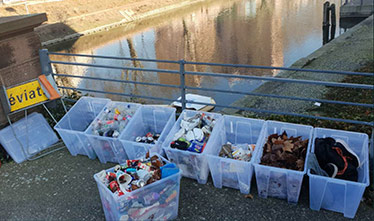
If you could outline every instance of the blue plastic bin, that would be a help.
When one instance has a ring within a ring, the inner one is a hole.
[[[219,133],[218,138],[211,141],[212,154],[207,155],[210,170],[214,185],[217,188],[222,188],[222,186],[238,189],[244,194],[248,194],[250,191],[252,175],[253,175],[253,166],[251,162],[255,157],[257,150],[261,149],[258,143],[260,140],[261,134],[265,121],[261,120],[225,115],[223,117],[223,127],[217,128]],[[233,159],[220,157],[219,155],[222,145],[226,144],[228,142],[234,144],[256,144],[255,151],[252,156],[251,161],[247,162]]]
[[[93,122],[97,120],[97,119],[101,119],[104,114],[104,108],[96,118],[87,129],[85,133],[87,136],[89,142],[93,148],[97,156],[101,163],[111,162],[118,163],[122,163],[128,159],[128,157],[119,138],[101,136],[93,134],[92,128],[93,126]],[[105,106],[109,108],[122,106],[130,109],[134,109],[137,111],[142,104],[123,102],[115,102],[111,101]],[[134,116],[135,116],[136,112],[129,121],[123,130],[120,135],[124,132],[130,121],[132,121]]]
[[[12,124],[14,132],[14,134],[10,125],[0,131],[0,141],[2,145],[15,162],[20,163],[29,158],[53,144],[58,142],[58,138],[42,114],[36,113],[34,112],[28,116]],[[15,132],[16,138],[14,135]]]
[[[258,193],[259,196],[266,199],[268,196],[283,199],[287,199],[288,203],[293,204],[297,204],[302,184],[303,178],[306,173],[307,167],[308,153],[310,149],[313,131],[313,127],[304,125],[295,124],[273,121],[266,121],[264,131],[262,135],[261,142],[259,142],[258,150],[255,157],[254,163],[256,178]],[[269,135],[276,133],[281,135],[285,130],[289,137],[292,136],[294,137],[301,136],[303,140],[309,139],[305,162],[303,171],[299,171],[263,165],[260,165],[262,154],[263,156],[263,147]]]
[[[315,128],[312,145],[311,152],[314,153],[314,140],[317,138],[331,137],[335,139],[340,139],[344,140],[360,159],[361,165],[358,169],[358,181],[356,182],[322,176],[310,173],[308,169],[310,195],[310,208],[314,210],[320,210],[321,208],[341,213],[344,213],[344,216],[350,218],[354,218],[366,187],[370,184],[369,178],[368,139],[368,134],[321,128]]]
[[[176,109],[172,108],[156,106],[150,106],[141,106],[134,116],[133,118],[119,138],[122,143],[126,153],[129,159],[136,159],[143,158],[149,150],[154,153],[162,154],[162,144],[168,134],[173,126],[174,125],[176,116],[175,115]],[[148,132],[155,134],[160,134],[160,136],[155,144],[139,143],[135,141],[136,137],[141,136],[139,137],[145,136]]]
[[[110,100],[108,99],[89,97],[81,97],[61,120],[56,124],[54,128],[59,134],[72,156],[76,156],[78,154],[87,156],[91,159],[96,159],[96,154],[92,147],[88,141],[85,131],[91,123],[104,107]]]
[[[184,110],[174,125],[162,146],[169,160],[177,165],[183,171],[182,175],[189,178],[196,179],[199,183],[204,184],[206,183],[208,178],[209,172],[209,168],[208,161],[206,157],[207,153],[212,153],[213,149],[211,148],[211,144],[213,140],[218,139],[218,131],[221,126],[219,125],[223,123],[221,119],[222,115],[217,113],[203,112],[188,110]],[[199,113],[203,113],[217,120],[216,125],[215,125],[208,141],[203,152],[201,153],[197,153],[176,149],[170,148],[170,143],[172,142],[175,135],[180,129],[180,125],[181,121],[184,116],[190,117],[194,116]]]

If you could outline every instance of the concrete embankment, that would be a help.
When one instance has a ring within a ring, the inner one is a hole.
[[[306,57],[299,60],[292,65],[291,68],[328,70],[354,71],[364,66],[373,61],[373,15],[366,19],[354,27]],[[231,104],[233,106],[244,107],[287,112],[302,113],[306,113],[314,106],[314,102],[299,101],[253,96],[247,96]],[[328,91],[327,87],[323,86],[289,83],[284,83],[266,82],[254,91],[254,93],[274,94],[278,95],[302,97],[317,98],[322,98],[324,94]],[[344,79],[344,75],[305,72],[283,71],[276,76],[282,78],[303,79],[321,81],[339,82]],[[231,109],[223,109],[222,112],[228,114],[240,114],[240,111]]]

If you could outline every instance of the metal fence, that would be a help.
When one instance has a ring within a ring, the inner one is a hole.
[[[370,109],[374,109],[374,103],[359,103],[333,100],[281,95],[229,90],[212,88],[196,87],[187,86],[185,82],[187,75],[208,76],[227,79],[232,78],[267,81],[274,82],[303,84],[312,86],[314,85],[334,87],[339,87],[370,90],[374,92],[374,85],[346,83],[321,81],[261,76],[237,75],[222,73],[188,71],[185,69],[186,65],[201,65],[213,67],[214,66],[236,68],[275,70],[314,73],[323,73],[325,74],[374,77],[374,73],[349,72],[345,71],[320,70],[279,67],[227,64],[195,62],[191,62],[183,60],[176,61],[170,60],[147,59],[109,56],[49,52],[41,49],[40,54],[41,63],[43,68],[43,74],[51,74],[56,77],[61,77],[87,79],[97,81],[109,81],[127,84],[134,84],[172,88],[176,88],[180,90],[182,109],[185,109],[187,102],[193,104],[210,105],[221,108],[228,108],[247,111],[271,114],[284,115],[342,122],[369,126],[374,128],[374,121],[362,121],[351,119],[334,118],[289,112],[243,107],[228,105],[204,103],[186,100],[186,90],[193,90],[211,92],[215,92],[244,95],[265,97],[303,101],[318,102],[322,104],[335,104],[361,107]],[[103,77],[79,76],[71,74],[65,74],[53,73],[51,64],[80,66],[109,69],[149,72],[174,74],[180,76],[180,84],[176,85],[164,84],[126,80],[111,79]],[[51,60],[49,55],[84,57],[118,60],[142,61],[149,62],[174,64],[179,66],[179,70],[158,69],[107,65]],[[128,93],[122,93],[98,90],[90,88],[78,88],[59,85],[59,89],[76,90],[81,91],[116,95],[170,102],[176,101],[175,99],[171,99],[152,96],[147,96]]]

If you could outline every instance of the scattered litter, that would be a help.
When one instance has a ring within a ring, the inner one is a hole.
[[[285,130],[281,135],[275,134],[270,135],[267,140],[263,148],[263,155],[261,159],[261,163],[259,164],[265,165],[283,168],[301,171],[305,170],[304,169],[304,165],[307,149],[309,139],[302,140],[301,136],[295,137],[291,136],[289,139]]]
[[[252,194],[247,194],[243,196],[246,198],[254,199],[252,198],[254,198]]]

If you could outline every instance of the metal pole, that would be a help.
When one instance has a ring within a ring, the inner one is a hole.
[[[180,83],[181,95],[181,99],[182,111],[186,108],[186,104],[185,87],[185,60],[180,60]]]
[[[335,37],[336,21],[336,11],[335,4],[331,4],[330,8],[331,12],[331,27],[330,31],[331,35],[329,41],[333,40]]]
[[[42,74],[47,75],[45,76],[52,74],[53,72],[51,64],[49,57],[49,54],[47,49],[43,49],[39,50],[39,55],[40,61],[42,72]]]
[[[372,171],[371,178],[371,187],[374,188],[374,167],[373,169],[374,165],[374,126],[372,129],[372,133],[370,138],[369,153],[369,169],[370,167]],[[370,172],[370,169],[369,170]],[[373,206],[374,208],[374,205]]]
[[[328,1],[324,3],[323,8],[323,45],[327,43],[328,43],[329,35],[329,28],[330,24],[329,19],[329,7],[330,3]]]

